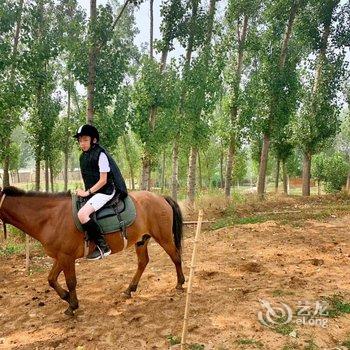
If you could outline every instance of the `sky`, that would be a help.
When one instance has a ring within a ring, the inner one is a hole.
[[[150,24],[149,7],[149,1],[144,1],[135,12],[136,26],[140,32],[135,38],[135,44],[140,47],[146,42],[148,47],[149,39],[149,28]],[[160,13],[160,8],[161,0],[154,0],[154,39],[160,39],[160,24],[161,20]],[[88,17],[89,15],[90,0],[78,0],[78,3],[87,11]],[[175,50],[169,57],[169,58],[183,54],[182,49],[176,45]],[[97,0],[97,5],[105,4],[109,2],[108,0]]]

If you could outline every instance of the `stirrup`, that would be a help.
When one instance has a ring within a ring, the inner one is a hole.
[[[96,245],[96,247],[94,251],[89,255],[85,258],[88,260],[98,260],[102,259],[107,256],[111,254],[111,250],[109,248],[107,252],[103,252],[103,250],[99,247],[101,246]],[[95,256],[91,256],[98,252],[99,254]],[[92,257],[89,257],[90,256]]]

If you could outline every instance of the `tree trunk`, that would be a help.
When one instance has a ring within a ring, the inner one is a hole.
[[[198,11],[198,4],[199,0],[191,0],[192,5],[192,9],[191,18],[189,24],[189,34],[188,39],[185,56],[185,62],[183,71],[183,75],[186,75],[191,63],[194,42],[194,38],[196,30],[196,22]],[[175,138],[173,147],[172,170],[172,185],[171,183],[172,191],[172,198],[177,201],[178,181],[178,156],[179,148],[178,142],[181,136],[179,131]],[[181,93],[180,101],[179,114],[182,115],[183,113],[184,102],[186,93],[186,87],[184,84]],[[163,57],[166,58],[166,55],[163,54]]]
[[[142,172],[141,179],[142,177],[141,190],[150,190],[151,184],[151,155],[145,148],[144,155],[142,161]],[[152,60],[153,58],[153,4],[154,0],[150,0],[150,48],[149,55]],[[157,110],[155,106],[152,106],[149,112],[149,131],[152,135],[154,133],[156,117]]]
[[[232,139],[232,134],[231,136],[230,145],[229,145],[227,157],[226,167],[225,186],[225,195],[228,199],[230,197],[230,193],[232,184],[232,176],[233,164],[233,160],[235,149],[235,141],[236,140]]]
[[[68,169],[69,149],[69,139],[70,135],[69,128],[70,123],[71,107],[71,84],[70,75],[69,78],[68,92],[67,111],[67,118],[65,134],[66,134],[66,141],[64,149],[64,176],[64,191],[67,191],[68,187]]]
[[[3,165],[3,187],[9,186],[10,184],[9,168],[10,158],[9,154],[10,144],[11,142],[9,137],[7,137],[5,141],[5,148],[4,146],[5,151],[5,155]]]
[[[24,0],[19,0],[19,9],[14,38],[12,52],[11,66],[10,77],[10,83],[13,85],[15,82],[15,66],[16,58],[18,50],[18,45],[20,36],[20,32],[22,16]],[[10,158],[11,136],[10,132],[4,141],[4,151],[5,155],[3,163],[3,187],[10,185],[10,178],[9,174]]]
[[[293,1],[290,11],[289,18],[285,33],[280,56],[279,65],[280,69],[284,68],[287,55],[287,52],[288,46],[291,36],[293,24],[295,19],[299,4],[299,1]]]
[[[45,191],[48,192],[49,192],[49,163],[47,159],[45,159]]]
[[[265,186],[266,176],[268,157],[269,147],[270,143],[270,139],[268,135],[264,133],[263,143],[260,161],[259,172],[257,189],[258,197],[263,200],[265,193]]]
[[[195,198],[196,176],[196,171],[197,155],[197,151],[196,147],[192,146],[190,150],[189,165],[187,184],[187,197],[189,201],[189,202],[193,207]]]
[[[54,173],[53,168],[51,162],[50,162],[49,166],[50,174],[50,178],[51,192],[54,192]]]
[[[302,181],[302,195],[305,196],[310,196],[310,188],[311,168],[311,157],[312,157],[310,152],[304,152],[303,157],[303,162]]]
[[[317,181],[318,191],[318,196],[322,195],[321,194],[321,180],[318,179]]]
[[[243,66],[243,62],[244,46],[246,39],[248,27],[248,16],[244,15],[243,24],[241,29],[239,23],[237,23],[237,39],[238,45],[237,66],[235,74],[236,79],[235,80],[233,90],[234,91],[232,103],[232,107],[230,112],[231,118],[231,128],[233,129],[239,122],[239,103],[238,103],[240,91],[240,85],[242,73]],[[230,138],[226,168],[225,191],[226,198],[230,197],[230,193],[232,184],[232,179],[233,161],[235,150],[236,136],[234,132],[232,132]]]
[[[142,166],[141,185],[141,190],[149,190],[150,171],[150,166],[148,157],[144,156],[142,159]]]
[[[321,39],[321,42],[316,71],[312,92],[314,96],[317,93],[319,85],[321,78],[321,74],[323,66],[326,56],[326,52],[328,43],[328,39],[330,34],[331,26],[331,18],[329,18],[329,23],[324,23],[324,28]]]
[[[347,178],[346,186],[346,190],[349,195],[350,191],[350,173],[349,171]]]
[[[35,189],[36,191],[40,191],[40,171],[41,171],[40,167],[40,163],[41,157],[40,150],[38,149],[36,149],[35,158]]]
[[[295,18],[298,8],[299,3],[295,0],[292,4],[289,15],[289,19],[287,25],[283,41],[279,58],[279,67],[280,73],[284,68],[285,64],[287,55],[287,51],[291,36]],[[258,195],[260,199],[264,197],[265,191],[266,174],[266,170],[268,158],[268,154],[270,142],[270,136],[265,131],[264,138],[259,171],[258,188]],[[275,104],[273,101],[270,107],[269,118],[270,122],[274,116],[275,112]]]
[[[282,161],[283,177],[283,188],[284,194],[288,195],[289,194],[288,189],[288,177],[287,173],[286,164],[285,160]]]
[[[199,187],[201,191],[203,188],[203,184],[202,173],[201,162],[200,153],[198,150],[197,154],[198,160],[198,173]]]
[[[279,182],[280,170],[280,159],[277,159],[276,173],[275,184],[275,193],[278,193]]]
[[[223,189],[224,187],[224,177],[223,170],[224,156],[223,149],[221,149],[220,154],[220,188]]]
[[[90,15],[89,26],[90,42],[89,53],[88,74],[87,97],[87,116],[86,120],[88,124],[92,124],[94,116],[94,98],[96,75],[96,64],[97,48],[95,40],[96,35],[95,31],[97,11],[96,6],[96,0],[90,0]]]
[[[165,175],[166,159],[166,153],[164,149],[163,153],[162,164],[161,182],[161,192],[163,192],[165,187]]]
[[[176,201],[177,201],[178,187],[178,170],[179,172],[178,163],[178,151],[179,153],[178,141],[176,138],[173,145],[172,164],[172,198]]]
[[[126,135],[124,134],[122,137],[125,153],[125,154],[129,169],[129,173],[131,180],[131,189],[134,190],[135,190],[134,170],[133,164],[132,164],[129,153],[127,145]]]

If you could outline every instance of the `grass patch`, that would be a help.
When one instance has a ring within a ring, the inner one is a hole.
[[[305,344],[304,350],[317,350],[320,348],[316,345],[318,344],[315,344],[314,340],[310,339],[312,340],[308,340],[306,346]]]
[[[180,337],[176,336],[169,334],[171,335],[166,336],[166,338],[168,341],[170,346],[177,345],[175,344],[180,344],[181,342],[181,341]]]
[[[329,308],[327,309],[328,315],[328,317],[332,318],[337,317],[343,314],[349,314],[350,312],[350,303],[346,302],[344,302],[344,300],[342,296],[338,294],[335,294],[332,296],[324,299],[329,303]]]
[[[244,217],[240,217],[235,216],[231,217],[226,217],[218,220],[212,225],[211,229],[215,230],[221,228],[235,225],[239,225],[252,224],[261,223],[270,220],[268,217],[260,216]]]
[[[252,339],[247,339],[244,338],[236,340],[236,343],[239,345],[245,346],[246,345],[252,345],[257,348],[263,348],[263,343],[259,341]]]
[[[211,226],[213,230],[229,226],[260,223],[268,221],[274,221],[283,225],[290,225],[294,227],[303,227],[306,220],[317,220],[322,221],[338,215],[342,215],[349,211],[349,204],[331,205],[324,206],[317,208],[301,208],[301,210],[297,212],[289,211],[288,207],[284,212],[282,207],[281,211],[275,212],[267,210],[266,212],[254,212],[254,209],[251,210],[251,214],[244,213],[240,213],[238,208],[235,210],[226,210],[224,217],[218,220]]]
[[[199,344],[195,343],[196,344],[192,344],[189,346],[189,350],[204,350],[205,346],[203,344]]]
[[[294,329],[292,325],[290,324],[280,324],[282,325],[277,325],[273,328],[275,332],[276,332],[283,335],[287,335],[291,333]]]
[[[294,295],[295,293],[291,291],[286,291],[278,289],[277,289],[273,291],[272,292],[273,297],[277,297],[286,296]]]
[[[22,253],[25,251],[25,247],[24,244],[16,243],[9,243],[4,247],[0,247],[0,256],[3,257],[7,257],[11,255],[16,254]]]
[[[348,349],[350,349],[350,338],[346,340],[341,343],[342,346]]]
[[[287,335],[291,333],[294,329],[292,324],[290,323],[284,323],[288,320],[287,319],[286,317],[281,317],[277,319],[276,320],[277,324],[273,327],[273,330],[278,333],[283,335]]]

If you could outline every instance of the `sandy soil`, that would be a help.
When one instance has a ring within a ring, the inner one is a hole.
[[[350,215],[339,218],[331,218],[322,221],[307,221],[300,225],[282,225],[273,221],[257,224],[248,224],[211,231],[202,231],[190,313],[188,341],[192,349],[200,349],[199,343],[207,349],[337,349],[348,349],[339,345],[350,338],[350,314],[343,314],[336,318],[327,318],[325,327],[296,324],[298,301],[308,302],[314,307],[316,302],[340,292],[346,301],[350,301]],[[152,242],[149,246],[150,262],[132,299],[124,300],[121,294],[131,280],[136,267],[136,257],[132,249],[97,262],[79,261],[77,265],[79,310],[74,318],[63,315],[66,305],[48,285],[46,280],[50,258],[34,258],[34,265],[39,268],[28,277],[24,274],[24,260],[22,256],[14,256],[0,259],[0,349],[166,349],[170,348],[169,335],[172,339],[181,336],[183,316],[186,294],[175,291],[176,276],[174,267],[168,256],[157,244]],[[257,314],[265,310],[260,303],[261,298],[279,308],[285,302],[293,311],[293,320],[286,335],[278,333],[275,327],[268,327],[260,324]],[[184,244],[184,273],[188,276],[192,250],[194,229],[187,229]]]

